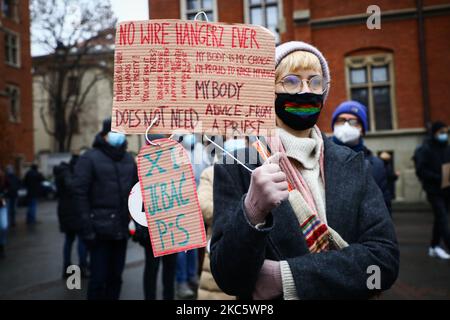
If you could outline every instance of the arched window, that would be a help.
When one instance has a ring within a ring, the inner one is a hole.
[[[393,57],[392,53],[378,53],[374,54],[351,56],[345,58],[346,72],[347,94],[349,99],[358,101],[364,104],[368,108],[369,126],[369,132],[384,130],[391,130],[397,128],[395,101],[395,95]]]

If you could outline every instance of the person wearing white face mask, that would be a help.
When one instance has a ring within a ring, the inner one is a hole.
[[[450,230],[448,220],[448,215],[450,204],[450,187],[444,185],[445,178],[443,176],[443,165],[450,165],[450,147],[448,144],[448,126],[441,121],[437,121],[432,124],[430,133],[426,138],[422,145],[418,150],[415,155],[416,173],[427,196],[427,199],[431,206],[434,214],[434,220],[431,243],[428,252],[429,256],[449,260],[450,256]],[[441,239],[447,248],[447,252],[440,247]]]
[[[345,101],[337,107],[332,116],[333,141],[339,145],[344,145],[350,148],[356,152],[362,151],[366,160],[370,163],[372,175],[376,183],[381,190],[387,207],[391,215],[392,215],[391,205],[392,197],[388,189],[386,171],[382,160],[374,155],[364,144],[363,136],[364,136],[368,129],[368,125],[366,107],[362,104],[356,101]]]

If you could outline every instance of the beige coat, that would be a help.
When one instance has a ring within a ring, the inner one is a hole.
[[[214,166],[210,166],[202,172],[198,189],[198,197],[203,216],[207,227],[207,239],[209,240],[211,236],[213,213],[213,180]],[[236,298],[223,293],[217,285],[211,273],[210,264],[209,253],[206,251],[203,263],[198,292],[197,300],[231,300]]]

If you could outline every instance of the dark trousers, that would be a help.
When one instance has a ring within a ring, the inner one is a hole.
[[[122,273],[124,269],[126,255],[127,241],[126,239],[122,240],[95,240],[90,242],[88,246],[90,254],[90,268],[91,274],[88,287],[87,300],[119,300],[122,281]]]
[[[144,283],[144,292],[145,300],[156,300],[156,289],[158,269],[161,261],[162,261],[163,289],[163,300],[174,300],[174,289],[176,266],[177,254],[173,254],[167,255],[160,257],[154,257],[153,252],[151,246],[144,246],[145,254]]]
[[[65,235],[65,241],[63,249],[63,261],[64,269],[63,273],[65,273],[67,269],[72,263],[71,259],[73,243],[74,243],[77,236],[74,232],[66,232]],[[79,264],[80,268],[87,268],[87,250],[85,246],[84,242],[82,238],[78,237],[78,244],[77,248],[78,250]]]
[[[433,195],[429,194],[427,196],[432,208],[434,215],[434,219],[433,230],[432,234],[431,247],[435,247],[439,245],[442,239],[447,248],[447,250],[450,250],[450,234],[448,217],[449,207],[449,200],[447,196],[441,195]]]
[[[185,283],[199,275],[197,270],[198,266],[198,253],[196,248],[192,250],[179,252],[177,255],[177,257],[176,280],[178,284]]]
[[[29,199],[27,214],[27,218],[26,221],[28,225],[35,224],[36,222],[37,203],[37,198],[34,197]]]

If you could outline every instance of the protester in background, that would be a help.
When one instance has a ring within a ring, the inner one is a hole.
[[[211,237],[213,216],[213,182],[214,166],[212,165],[204,170],[201,175],[200,182],[198,188],[198,196],[200,207],[201,208],[206,227],[208,244]],[[197,296],[197,300],[229,300],[234,298],[222,292],[216,283],[211,273],[210,266],[210,257],[208,245],[202,265],[202,269]],[[221,159],[222,157],[222,152],[216,147],[215,156],[216,160]],[[230,144],[225,144],[227,151],[232,153],[235,151]],[[246,147],[245,142],[240,146],[244,148]],[[234,147],[238,147],[239,143],[234,145]]]
[[[6,241],[8,226],[8,214],[6,198],[5,181],[5,176],[2,169],[0,167],[0,259],[5,257],[5,249]]]
[[[418,148],[415,155],[416,173],[427,195],[427,198],[432,207],[434,215],[434,220],[431,243],[429,250],[429,256],[444,259],[450,259],[450,254],[440,247],[441,238],[447,249],[450,250],[450,234],[448,217],[450,197],[450,187],[442,189],[442,168],[444,164],[450,164],[450,148],[448,144],[448,128],[445,123],[438,121],[432,124],[431,133],[425,140],[422,146]]]
[[[198,185],[200,178],[201,174],[205,168],[211,165],[213,160],[209,154],[208,156],[206,149],[201,140],[200,135],[191,134],[187,134],[180,137],[176,137],[173,139],[178,139],[180,143],[185,149],[191,162],[194,174],[196,185]]]
[[[158,281],[157,277],[160,264],[162,268],[163,300],[174,300],[175,274],[177,262],[177,254],[170,254],[159,257],[155,257],[152,248],[148,228],[142,226],[136,223],[136,231],[133,240],[138,242],[144,249],[145,257],[145,262],[143,280],[144,296],[145,300],[156,300],[156,290]]]
[[[177,255],[176,280],[177,286],[177,296],[181,299],[190,299],[195,297],[195,292],[197,291],[199,279],[198,274],[198,250],[196,249],[183,252],[179,252]],[[198,185],[201,173],[210,163],[202,143],[196,140],[196,136],[193,134],[182,135],[180,142],[188,153],[192,166],[196,183]]]
[[[72,155],[69,163],[64,162],[54,168],[54,173],[57,190],[58,206],[57,210],[59,223],[60,231],[65,234],[65,240],[63,248],[63,278],[68,277],[67,269],[72,263],[71,259],[73,242],[74,243],[76,238],[78,238],[78,248],[79,265],[82,276],[86,277],[89,275],[87,257],[87,250],[84,241],[79,235],[81,228],[81,220],[75,209],[73,183],[74,169],[79,157],[78,155]]]
[[[396,195],[395,184],[400,174],[394,170],[394,168],[391,154],[388,152],[384,151],[379,154],[380,159],[384,162],[385,172],[386,170],[387,187],[389,198],[388,197],[389,200],[387,204],[389,204],[388,209],[392,217],[392,202],[396,197]]]
[[[157,277],[160,264],[162,268],[163,292],[163,300],[174,300],[175,275],[177,259],[177,254],[171,254],[160,257],[155,257],[152,248],[148,228],[142,226],[137,223],[135,223],[136,229],[133,240],[139,243],[144,248],[145,258],[145,262],[143,280],[144,296],[145,300],[156,300],[156,290],[158,281]],[[164,138],[164,135],[150,134],[148,136],[149,140],[154,140]]]
[[[383,161],[377,157],[365,146],[363,137],[366,133],[368,129],[366,107],[357,101],[347,101],[342,103],[337,107],[332,116],[333,141],[339,145],[344,145],[350,148],[356,152],[362,151],[366,160],[370,163],[372,175],[374,178],[376,183],[383,193],[383,197],[387,208],[391,208],[391,197],[388,190],[386,173]]]
[[[114,300],[119,299],[122,281],[122,273],[124,268],[129,230],[128,232],[129,217],[127,201],[129,193],[134,185],[138,181],[136,164],[132,156],[126,152],[127,145],[126,138],[124,134],[111,131],[111,119],[105,119],[101,132],[96,135],[92,148],[81,155],[75,167],[73,182],[75,207],[77,213],[81,218],[81,235],[87,245],[90,255],[90,277],[87,296],[88,299],[105,299]]]
[[[14,172],[14,169],[12,165],[8,165],[6,168],[5,187],[6,191],[6,195],[10,226],[15,228],[16,222],[16,211],[18,191],[20,187],[20,180]]]
[[[248,140],[244,138],[240,138],[232,137],[228,139],[227,139],[224,144],[224,149],[229,152],[233,154],[239,150],[244,149],[248,147]]]
[[[398,275],[399,253],[393,224],[383,200],[382,194],[376,185],[362,154],[330,142],[315,124],[328,94],[330,79],[328,64],[322,54],[314,47],[303,42],[293,41],[276,47],[275,111],[278,136],[267,137],[272,155],[262,164],[245,163],[252,172],[238,164],[216,164],[214,174],[214,208],[213,231],[210,246],[211,270],[218,285],[225,293],[247,299],[297,299],[368,298],[380,292],[367,287],[368,268],[374,265],[380,268],[380,288],[385,291],[393,284]]]
[[[28,206],[27,215],[26,221],[27,225],[33,225],[36,223],[37,205],[37,199],[42,189],[41,185],[44,180],[44,178],[38,170],[37,165],[33,164],[26,174],[24,178],[23,184],[27,191],[27,196],[26,194]]]

